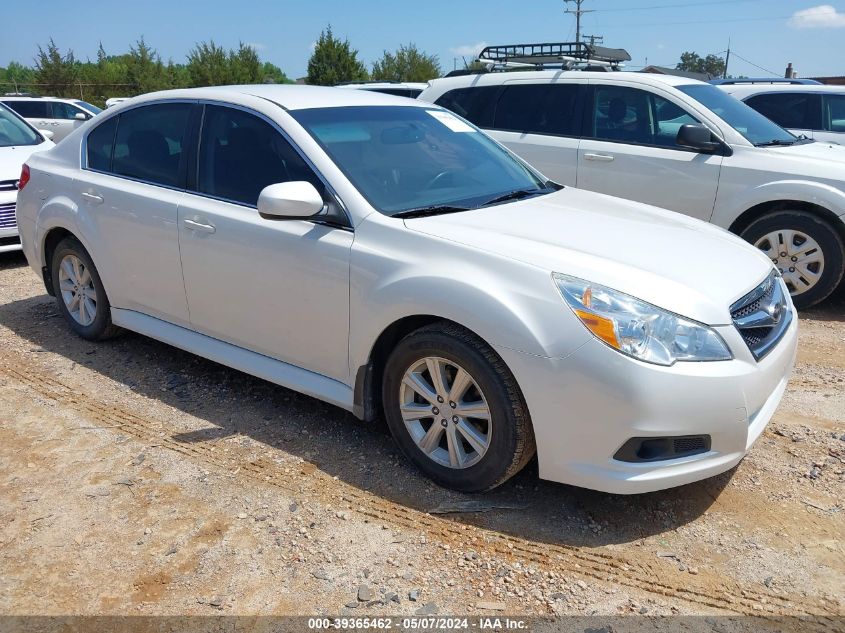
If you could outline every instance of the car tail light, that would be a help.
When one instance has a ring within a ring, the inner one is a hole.
[[[30,169],[27,164],[23,164],[21,173],[20,178],[18,182],[18,190],[22,191],[26,185],[30,180]]]

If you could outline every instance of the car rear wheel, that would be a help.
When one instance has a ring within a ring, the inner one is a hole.
[[[88,253],[77,239],[69,237],[59,243],[53,253],[51,265],[52,284],[55,292],[58,309],[73,330],[81,337],[93,341],[110,338],[122,331],[111,322],[110,304],[98,272]]]
[[[535,443],[527,408],[514,378],[501,359],[488,345],[466,330],[453,324],[440,323],[420,329],[404,338],[393,351],[386,364],[383,383],[383,403],[389,428],[400,449],[417,467],[440,485],[465,492],[483,491],[498,486],[523,468],[535,452]]]
[[[837,288],[845,273],[845,247],[840,236],[829,223],[815,215],[804,211],[779,211],[761,217],[744,230],[741,236],[764,252],[781,272],[797,308],[808,308],[824,300]]]

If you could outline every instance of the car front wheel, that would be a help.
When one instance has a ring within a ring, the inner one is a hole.
[[[393,351],[386,364],[383,383],[383,403],[389,428],[400,449],[423,472],[442,486],[466,492],[484,491],[498,486],[523,468],[535,452],[534,438],[526,405],[514,378],[501,359],[488,345],[468,331],[454,324],[442,323],[420,329],[404,338]]]
[[[845,272],[845,249],[841,237],[829,223],[814,214],[803,211],[779,211],[764,216],[755,221],[742,232],[742,237],[763,251],[780,271],[796,306],[801,309],[808,308],[824,300],[837,288]]]

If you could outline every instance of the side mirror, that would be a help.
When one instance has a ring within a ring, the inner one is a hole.
[[[84,113],[80,112],[77,112],[74,116],[74,120],[84,121],[88,120],[90,117]]]
[[[676,140],[677,145],[696,150],[705,153],[712,153],[718,151],[721,147],[721,143],[713,141],[712,132],[705,126],[698,124],[686,124],[681,126],[678,132]]]
[[[308,181],[293,181],[269,185],[264,188],[259,195],[257,207],[260,215],[268,219],[309,219],[323,210],[325,204],[317,189]]]
[[[41,130],[39,129],[38,131],[45,140],[53,140],[54,136],[54,132],[50,130]]]

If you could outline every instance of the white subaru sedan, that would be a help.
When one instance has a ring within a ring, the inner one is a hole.
[[[540,477],[604,491],[631,494],[676,486],[721,473],[737,464],[765,427],[781,399],[795,358],[797,322],[787,288],[768,257],[741,239],[700,221],[618,198],[556,186],[470,124],[437,106],[370,92],[313,87],[265,85],[168,91],[147,95],[107,110],[48,152],[31,157],[23,172],[18,214],[24,251],[73,331],[92,341],[129,329],[342,407],[367,421],[384,416],[403,454],[439,484],[463,491],[485,491],[509,479],[537,453]]]

